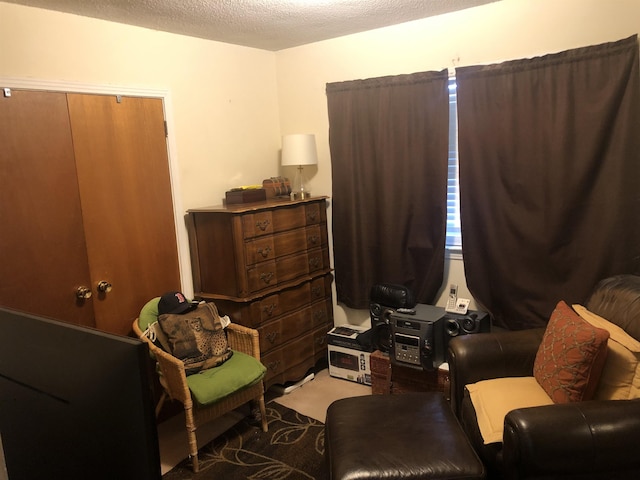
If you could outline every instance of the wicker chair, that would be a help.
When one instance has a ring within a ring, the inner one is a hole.
[[[179,401],[183,404],[185,412],[185,419],[190,455],[194,472],[199,472],[198,451],[196,432],[198,427],[223,415],[251,401],[255,402],[259,406],[262,430],[266,432],[268,428],[264,398],[264,388],[262,377],[248,385],[243,385],[223,398],[209,404],[202,405],[196,401],[189,386],[183,362],[157,346],[148,338],[143,331],[148,326],[140,319],[144,316],[141,311],[141,316],[133,322],[133,331],[140,339],[148,344],[150,351],[157,361],[160,384],[164,390],[156,408],[156,417],[159,413],[166,398]],[[259,339],[257,330],[231,323],[226,329],[228,342],[233,351],[245,353],[260,361]],[[154,307],[157,317],[157,298],[152,300],[143,308],[143,312],[151,307],[152,312]],[[233,368],[230,361],[215,369]]]

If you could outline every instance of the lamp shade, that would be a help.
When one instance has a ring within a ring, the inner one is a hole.
[[[286,135],[282,137],[282,153],[281,164],[284,166],[314,165],[318,163],[316,146],[315,135],[311,134],[293,134],[291,135]]]

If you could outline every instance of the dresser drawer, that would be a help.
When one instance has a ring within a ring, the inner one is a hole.
[[[312,304],[311,309],[311,324],[315,327],[328,324],[329,323],[333,323],[333,316],[332,303],[330,298],[328,298],[324,301]]]
[[[289,314],[284,315],[264,324],[258,328],[260,339],[261,352],[267,352],[282,345],[304,333],[319,327],[328,325],[331,320],[332,324],[332,305],[329,298],[328,300],[322,300]]]
[[[221,314],[230,316],[233,322],[255,328],[265,323],[321,300],[325,300],[329,302],[330,307],[328,311],[332,322],[331,283],[333,278],[331,274],[326,274],[296,286],[281,290],[277,293],[268,295],[250,302],[240,302],[222,299],[213,299]]]
[[[307,223],[306,210],[304,205],[300,205],[272,210],[264,210],[242,215],[243,234],[244,238],[249,238],[271,234],[295,228],[304,227]]]
[[[244,244],[245,259],[246,265],[252,265],[259,262],[275,259],[276,255],[276,249],[273,236],[266,236],[252,239]]]
[[[323,359],[327,359],[328,332],[334,327],[333,323],[317,328],[313,333],[314,347],[314,358],[316,362]]]
[[[259,325],[291,312],[298,309],[302,306],[310,304],[312,300],[311,293],[311,282],[305,282],[302,286],[284,290],[276,294],[267,296],[262,300],[253,303],[251,307],[255,308],[255,313],[251,316],[256,319]]]
[[[247,265],[252,265],[256,263],[265,261],[326,245],[326,236],[322,234],[322,231],[319,225],[300,228],[273,235],[253,238],[245,242],[245,260]]]
[[[301,379],[318,361],[327,359],[327,334],[333,325],[318,328],[298,340],[289,343],[285,346],[274,350],[262,356],[261,361],[267,368],[267,372],[265,376],[265,389],[276,383],[284,383],[290,379]]]
[[[277,349],[261,357],[262,363],[266,366],[267,370],[264,381],[266,388],[275,383],[283,383],[289,379],[301,379],[309,369],[315,365],[314,346],[314,338],[313,331],[296,340],[289,343],[285,347]]]
[[[322,208],[320,203],[314,202],[316,203],[306,204],[305,206],[305,210],[306,224],[309,225],[317,224],[326,222],[326,209]]]
[[[281,346],[288,341],[300,336],[313,328],[310,319],[310,307],[305,308],[290,314],[285,315],[258,328],[260,339],[260,348],[261,352],[268,353],[269,351]]]
[[[308,249],[310,249],[327,245],[327,237],[324,233],[324,226],[318,225],[312,226],[306,228],[305,232],[306,236],[306,245]]]
[[[301,253],[277,258],[279,259],[259,263],[247,269],[248,290],[247,294],[253,294],[265,289],[275,287],[283,283],[292,281],[300,277],[311,274],[317,271],[329,268],[329,259],[328,248],[306,251]]]
[[[245,239],[267,235],[305,226],[326,222],[326,211],[320,208],[318,201],[313,203],[290,206],[269,210],[261,210],[250,213],[246,213],[242,215],[242,224],[243,236]]]
[[[299,286],[283,290],[276,294],[270,295],[260,300],[251,303],[251,317],[256,321],[255,326],[269,321],[282,315],[293,311],[318,300],[330,297],[332,276],[329,274],[304,283]]]
[[[330,274],[325,275],[325,276],[317,278],[310,282],[311,295],[312,300],[316,300],[321,298],[330,297],[331,293],[331,284],[334,277]]]

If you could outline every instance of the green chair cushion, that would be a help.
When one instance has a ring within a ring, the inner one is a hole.
[[[232,357],[221,365],[187,376],[187,383],[196,402],[201,405],[207,405],[217,401],[236,391],[253,385],[262,379],[266,371],[266,367],[252,356],[234,350]],[[156,297],[145,304],[140,313],[138,322],[140,328],[143,332],[158,319],[158,304],[161,297]]]
[[[253,385],[262,379],[266,371],[266,367],[254,357],[235,350],[230,359],[221,365],[187,376],[187,383],[196,402],[201,405],[209,405],[225,397],[234,392]]]
[[[146,303],[143,307],[139,315],[138,324],[140,328],[143,332],[153,323],[157,321],[159,313],[158,308],[160,297],[155,297]]]

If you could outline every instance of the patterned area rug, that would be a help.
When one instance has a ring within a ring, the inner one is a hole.
[[[320,422],[274,402],[267,404],[268,432],[262,432],[258,422],[249,418],[243,420],[204,447],[199,452],[200,471],[196,475],[192,472],[190,459],[185,460],[163,476],[163,480],[230,480],[261,479],[294,480],[326,480],[327,476],[324,461],[324,425]]]

